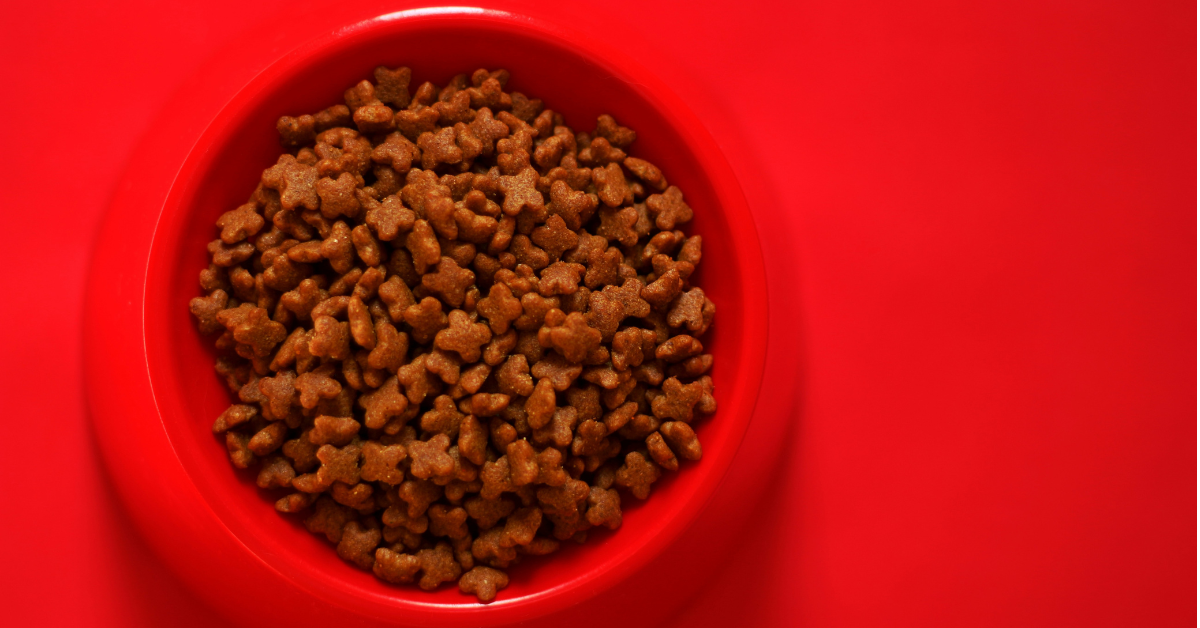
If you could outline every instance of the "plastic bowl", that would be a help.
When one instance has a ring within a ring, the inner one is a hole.
[[[342,28],[289,51],[243,86],[200,133],[188,135],[186,94],[157,125],[118,193],[97,246],[88,295],[86,371],[96,433],[112,477],[141,531],[173,570],[209,600],[248,624],[483,626],[530,620],[588,599],[635,572],[682,532],[698,513],[724,475],[746,431],[758,393],[766,349],[766,292],[761,252],[746,203],[728,164],[699,121],[653,77],[620,55],[559,28],[507,13],[474,9],[428,9],[384,15]],[[345,88],[366,77],[379,64],[412,66],[415,85],[428,79],[441,84],[458,72],[504,67],[513,72],[509,88],[542,99],[576,129],[590,130],[598,114],[609,113],[640,134],[630,153],[658,164],[671,182],[683,190],[696,215],[689,231],[704,236],[704,260],[695,280],[718,306],[718,317],[706,343],[716,358],[713,372],[719,411],[698,426],[706,456],[656,484],[651,500],[641,503],[627,497],[624,525],[614,533],[601,532],[550,557],[527,560],[511,572],[512,582],[493,604],[482,605],[450,586],[429,594],[413,587],[392,587],[341,561],[326,541],[305,531],[299,519],[278,515],[247,472],[235,472],[209,426],[231,400],[212,368],[211,340],[199,337],[188,311],[217,215],[243,202],[280,151],[273,125],[278,116],[316,111],[338,101]],[[182,162],[147,157],[156,141],[186,148]]]

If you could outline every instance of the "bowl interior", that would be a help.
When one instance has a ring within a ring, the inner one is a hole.
[[[263,172],[281,152],[274,127],[279,116],[314,112],[341,101],[344,89],[367,77],[377,65],[412,67],[414,87],[427,79],[441,85],[456,73],[505,67],[513,73],[508,88],[542,99],[576,130],[592,131],[598,114],[610,113],[639,134],[629,153],[656,163],[696,211],[688,231],[704,237],[704,259],[694,280],[718,306],[718,316],[704,343],[716,358],[713,372],[719,411],[697,425],[705,452],[704,459],[660,480],[646,503],[624,495],[625,523],[614,533],[594,531],[586,545],[567,544],[556,556],[527,560],[511,571],[512,582],[496,605],[521,604],[562,591],[592,587],[600,575],[643,562],[683,527],[719,481],[743,435],[759,382],[745,362],[760,359],[765,337],[747,338],[747,322],[764,308],[760,295],[747,294],[742,281],[760,263],[758,248],[737,240],[747,227],[733,222],[748,218],[727,209],[745,205],[718,182],[729,174],[712,168],[714,145],[697,140],[693,123],[668,107],[627,74],[550,33],[514,21],[459,16],[455,19],[376,20],[297,50],[261,74],[230,103],[199,140],[175,184],[154,237],[146,289],[146,343],[152,384],[165,427],[179,458],[207,503],[245,548],[287,578],[315,592],[335,591],[385,604],[477,606],[453,587],[430,593],[411,587],[392,587],[340,560],[324,539],[306,532],[299,517],[279,515],[271,505],[283,492],[258,490],[252,473],[233,470],[221,442],[209,430],[214,419],[232,400],[213,370],[212,339],[200,337],[188,312],[188,301],[199,294],[196,275],[207,265],[206,244],[215,237],[214,219],[245,201]]]

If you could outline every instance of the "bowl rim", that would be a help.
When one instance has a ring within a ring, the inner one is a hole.
[[[222,539],[198,521],[191,532],[205,534],[209,546],[235,546],[275,576],[333,605],[346,607],[351,600],[328,595],[329,591],[302,585],[276,569],[231,531],[200,495],[163,422],[151,372],[147,332],[148,280],[163,218],[171,209],[188,204],[182,196],[188,174],[203,171],[206,138],[220,133],[220,124],[231,124],[230,112],[270,87],[270,77],[285,77],[337,42],[369,35],[394,23],[449,20],[467,20],[497,23],[527,31],[569,49],[637,86],[650,107],[671,111],[679,132],[694,151],[703,171],[711,175],[712,185],[736,232],[734,239],[746,262],[745,275],[740,277],[746,299],[763,303],[762,308],[747,308],[745,325],[763,339],[750,348],[749,359],[739,370],[745,370],[753,384],[740,408],[738,442],[745,436],[759,390],[767,343],[766,281],[761,248],[747,204],[731,167],[701,122],[679,98],[649,72],[617,50],[551,22],[507,11],[474,7],[427,7],[381,14],[342,26],[282,53],[238,87],[190,140],[183,161],[178,165],[157,208],[138,206],[122,194],[115,197],[105,222],[88,285],[87,304],[100,308],[123,307],[135,324],[116,333],[99,327],[95,319],[85,318],[85,372],[95,429],[105,463],[130,511],[144,511],[146,507],[129,496],[150,489],[154,482],[131,472],[123,461],[128,448],[113,431],[112,421],[96,420],[113,412],[115,396],[104,387],[125,377],[138,379],[138,390],[147,393],[156,419],[143,427],[159,431],[147,440],[168,447],[160,462],[171,465],[175,479],[170,490],[179,490],[178,481],[183,480],[202,506],[202,514],[221,528]],[[469,614],[472,621],[510,621],[553,612],[606,590],[653,559],[695,519],[725,475],[738,449],[735,445],[721,459],[706,461],[720,469],[707,475],[694,496],[634,555],[535,594],[500,600],[489,605],[431,603],[389,598],[384,607],[436,611],[427,617],[445,617],[446,613]],[[154,216],[147,240],[112,225],[126,215]],[[123,276],[134,290],[113,292],[100,289],[122,261],[141,271]],[[112,346],[133,331],[140,342],[126,344],[121,361],[109,359],[120,352]],[[195,502],[181,510],[164,509],[167,517],[196,516]],[[160,555],[169,554],[164,548],[165,535],[147,534]],[[144,512],[134,518],[145,531],[155,517]],[[361,607],[356,610],[370,618],[385,619],[383,615]],[[135,167],[123,175],[122,189],[129,183]],[[131,390],[120,402],[127,404],[136,393]],[[145,153],[152,141],[143,143],[136,152]],[[107,254],[114,258],[104,264],[100,258]],[[583,597],[566,595],[575,590]]]

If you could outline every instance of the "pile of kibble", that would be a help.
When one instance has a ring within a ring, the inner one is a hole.
[[[258,467],[258,487],[289,491],[274,504],[282,513],[302,513],[308,530],[325,535],[343,559],[391,583],[415,583],[429,591],[448,581],[488,602],[509,583],[505,570],[526,555],[548,555],[567,539],[584,543],[589,527],[620,527],[622,491],[644,500],[661,474],[702,456],[692,422],[715,411],[709,356],[699,340],[712,323],[715,306],[689,279],[701,259],[701,239],[678,230],[694,213],[655,165],[627,153],[637,134],[602,115],[592,133],[576,133],[540,101],[504,91],[509,75],[505,70],[458,75],[440,89],[427,81],[410,94],[411,70],[382,68],[344,94],[345,104],[277,122],[285,152],[264,174],[248,202],[218,218],[219,237],[207,246],[213,263],[199,277],[205,294],[189,304],[202,333],[216,335],[217,369],[238,399],[213,424],[236,468]]]

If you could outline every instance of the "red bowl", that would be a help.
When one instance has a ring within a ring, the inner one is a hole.
[[[193,118],[212,114],[182,95],[153,129],[113,203],[96,251],[87,301],[86,370],[96,434],[114,482],[145,537],[180,576],[230,615],[254,624],[318,625],[322,624],[483,626],[529,620],[586,600],[643,567],[691,523],[726,473],[748,427],[760,386],[767,344],[766,288],[760,247],[744,197],[723,155],[699,121],[651,75],[619,54],[562,29],[508,13],[471,9],[427,9],[384,15],[348,26],[289,51],[239,89],[205,128]],[[706,457],[657,483],[651,499],[639,504],[627,498],[624,525],[613,533],[594,533],[587,543],[514,567],[510,586],[491,605],[482,605],[450,586],[431,594],[412,587],[392,587],[341,561],[325,541],[307,532],[298,520],[277,514],[250,474],[235,472],[209,426],[231,399],[214,372],[210,340],[199,337],[186,305],[198,293],[197,274],[207,263],[205,244],[213,238],[215,217],[243,202],[280,151],[273,124],[278,116],[316,111],[338,101],[345,88],[364,78],[379,64],[412,66],[415,84],[427,80],[442,84],[453,75],[480,67],[510,69],[510,88],[542,99],[577,129],[590,130],[598,114],[609,113],[640,134],[630,153],[658,164],[696,211],[690,231],[704,236],[704,260],[695,280],[718,306],[718,317],[706,343],[715,357],[713,372],[719,411],[698,426]],[[183,159],[153,159],[155,143],[173,146]]]

